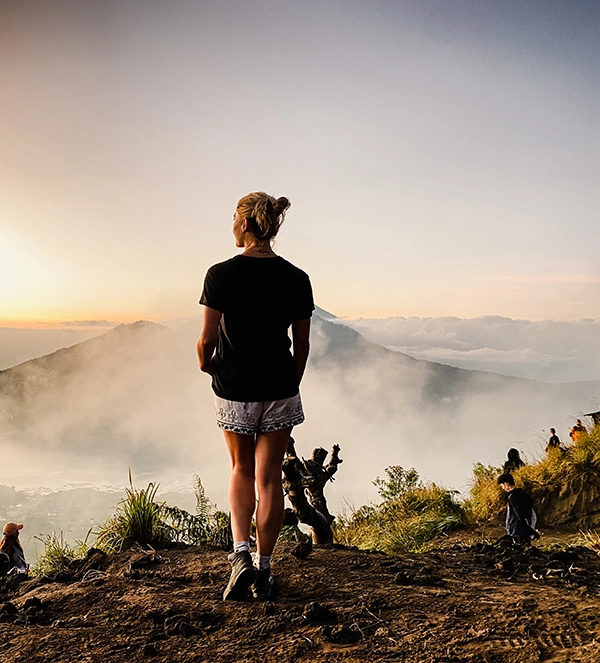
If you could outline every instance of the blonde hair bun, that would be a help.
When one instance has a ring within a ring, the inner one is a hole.
[[[239,200],[235,210],[249,222],[253,233],[256,239],[263,241],[273,239],[277,234],[281,225],[284,221],[285,215],[291,204],[287,198],[281,197],[276,199],[265,192],[253,192]]]
[[[275,214],[279,216],[287,211],[291,205],[290,201],[285,197],[279,197],[275,202],[274,206],[274,210]]]

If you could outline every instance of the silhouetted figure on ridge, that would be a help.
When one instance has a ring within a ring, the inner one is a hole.
[[[573,442],[577,442],[587,431],[581,420],[577,419],[575,424],[570,430],[569,435]]]
[[[549,439],[545,450],[547,454],[553,449],[563,450],[562,449],[559,437],[557,436],[554,428],[550,428],[551,437]]]
[[[504,463],[503,470],[504,473],[511,473],[525,465],[524,461],[520,457],[519,451],[515,448],[511,448],[508,452],[507,457],[507,461]]]

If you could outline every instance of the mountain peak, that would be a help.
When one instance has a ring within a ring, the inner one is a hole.
[[[333,320],[338,318],[334,315],[323,309],[318,306],[315,306],[315,315],[316,315],[321,318],[327,320]]]

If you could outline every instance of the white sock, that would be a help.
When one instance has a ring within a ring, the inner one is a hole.
[[[260,570],[270,569],[271,556],[263,556],[256,554],[254,558],[254,564],[257,569]]]
[[[234,542],[233,549],[234,553],[244,552],[242,551],[248,552],[249,550],[249,542],[247,541],[242,541],[238,542]]]

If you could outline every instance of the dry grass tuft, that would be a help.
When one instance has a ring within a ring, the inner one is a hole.
[[[336,542],[365,549],[379,550],[390,553],[409,552],[423,552],[435,546],[446,533],[460,526],[465,520],[463,511],[456,499],[456,492],[447,490],[432,483],[422,484],[415,469],[405,470],[398,465],[386,469],[387,478],[374,481],[383,500],[380,504],[370,504],[353,511],[349,516],[340,516],[333,525]]]

